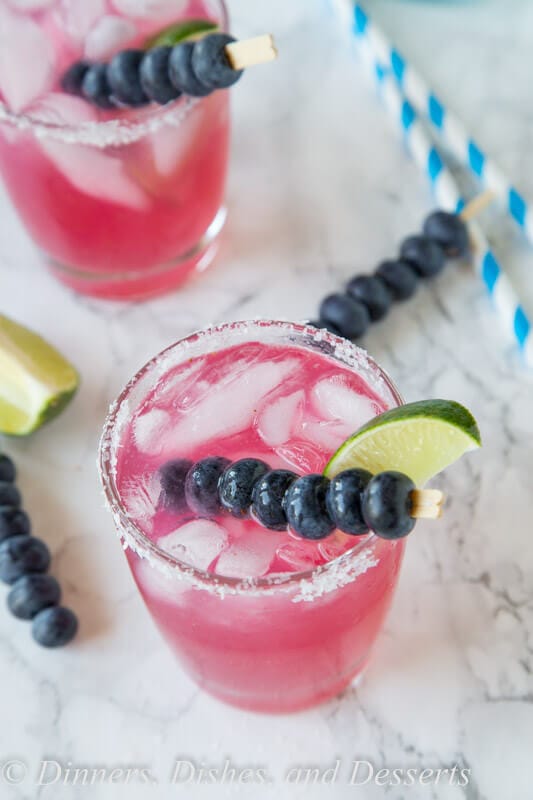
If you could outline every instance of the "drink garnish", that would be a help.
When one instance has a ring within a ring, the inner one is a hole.
[[[24,436],[34,431],[46,422],[58,415],[70,401],[78,388],[79,379],[76,370],[57,350],[40,336],[22,325],[0,314],[0,432],[11,435]]]
[[[297,475],[287,470],[271,469],[263,460],[246,457],[232,463],[220,456],[205,458],[193,464],[184,460],[174,460],[161,467],[162,502],[167,509],[189,509],[200,516],[213,517],[225,511],[239,518],[251,516],[267,529],[282,530],[288,527],[304,539],[321,540],[337,530],[356,536],[367,534],[370,530],[385,539],[400,539],[412,531],[418,518],[435,519],[441,517],[444,495],[439,491],[416,488],[467,452],[480,446],[481,440],[477,424],[469,411],[455,401],[429,400],[405,405],[377,416],[344,442],[329,461],[323,474]]]
[[[278,55],[271,35],[265,35],[242,41],[220,31],[214,22],[207,20],[186,20],[170,26],[148,40],[144,49],[127,48],[119,52],[106,64],[77,61],[62,75],[61,86],[65,92],[79,96],[103,109],[143,106],[153,102],[163,105],[177,99],[183,94],[195,97],[203,97],[218,89],[228,88],[239,80],[245,68],[273,60]]]

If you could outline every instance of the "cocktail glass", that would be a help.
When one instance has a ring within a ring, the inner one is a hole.
[[[179,524],[158,508],[159,487],[151,483],[159,465],[171,456],[223,455],[231,459],[254,454],[278,466],[295,466],[294,457],[317,469],[327,461],[327,446],[302,441],[310,423],[307,410],[298,418],[295,406],[299,394],[325,399],[328,409],[311,436],[331,436],[331,424],[324,418],[346,399],[346,380],[356,387],[347,417],[360,412],[367,417],[402,403],[400,396],[387,375],[361,349],[329,333],[289,322],[256,321],[226,324],[197,333],[168,348],[139,371],[111,407],[101,442],[100,469],[105,493],[134,578],[153,619],[188,674],[209,693],[232,705],[265,712],[286,712],[312,706],[342,691],[363,670],[392,598],[404,550],[404,540],[386,541],[371,533],[359,538],[337,533],[317,544],[291,538],[290,533],[261,530],[256,522],[229,518],[206,522],[189,513],[182,530],[201,538],[192,542],[192,563],[187,553],[187,545],[179,544],[171,553],[158,544],[160,534]],[[268,567],[251,576],[242,571],[239,548],[262,536],[254,559],[262,559],[268,547],[278,548]],[[275,406],[283,417],[292,414],[297,421],[285,443],[270,413]],[[231,568],[232,578],[206,566],[220,551],[217,535],[224,539],[221,557]],[[297,554],[292,566],[280,568],[287,552]],[[238,557],[233,562],[228,557],[227,537]],[[234,426],[235,416],[251,413],[249,424],[244,417]],[[195,406],[195,392],[202,390],[202,400]],[[337,432],[338,445],[347,434]],[[213,414],[218,403],[220,418]]]
[[[0,5],[0,24],[12,46],[0,61],[0,171],[9,194],[25,226],[59,280],[80,292],[105,298],[129,299],[142,298],[169,290],[210,265],[215,254],[217,237],[225,221],[224,195],[230,132],[229,91],[218,91],[204,99],[182,98],[163,107],[153,105],[141,110],[99,111],[82,99],[64,94],[58,84],[64,69],[86,54],[112,51],[129,45],[141,46],[147,37],[172,22],[188,18],[208,19],[227,29],[228,16],[223,0],[161,0],[147,5],[146,0],[113,0],[110,7],[102,0],[52,0],[33,4],[37,9],[22,12]],[[22,52],[28,54],[21,70],[8,62]],[[38,90],[33,76],[42,74],[42,90]]]

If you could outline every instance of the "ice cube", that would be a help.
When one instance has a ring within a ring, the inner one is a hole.
[[[347,424],[353,431],[374,417],[379,410],[376,403],[369,397],[359,394],[348,386],[343,377],[335,376],[320,380],[312,390],[312,399],[316,409],[322,418],[340,420]]]
[[[314,543],[296,541],[283,544],[277,551],[277,558],[293,572],[310,570],[324,562]]]
[[[298,423],[306,393],[302,390],[266,402],[257,416],[256,425],[260,436],[266,444],[273,447],[287,442],[293,429]]]
[[[179,604],[181,597],[191,588],[189,583],[185,580],[180,579],[164,572],[153,565],[145,559],[140,559],[134,569],[136,579],[138,583],[142,593],[163,601],[169,603]]]
[[[85,57],[93,61],[106,60],[124,46],[133,40],[137,33],[136,25],[131,21],[118,16],[106,15],[97,21],[88,34],[85,40]]]
[[[283,459],[284,467],[292,469],[301,474],[321,472],[325,465],[327,458],[319,447],[310,442],[301,440],[292,440],[292,442],[276,447],[275,451],[280,458]]]
[[[259,577],[267,574],[276,555],[276,551],[280,543],[280,534],[274,531],[248,530],[244,535],[222,552],[217,561],[215,567],[216,574],[227,577],[240,578],[250,578]]]
[[[305,437],[310,441],[322,447],[328,452],[333,453],[354,431],[352,426],[336,420],[327,420],[323,421],[308,421],[303,424],[302,431]]]
[[[178,416],[174,425],[165,437],[165,453],[186,453],[193,448],[214,438],[230,436],[251,427],[255,413],[264,396],[281,384],[284,379],[292,373],[297,362],[293,359],[288,358],[279,362],[261,362],[248,365],[246,369],[240,371],[235,365],[229,366],[230,373],[215,383],[199,382],[194,387],[197,399],[184,414]]]
[[[148,19],[172,17],[174,19],[179,19],[180,15],[186,8],[188,4],[188,0],[112,0],[112,5],[117,11],[125,16],[132,17],[136,17]]]
[[[199,569],[206,570],[218,555],[222,552],[228,541],[227,531],[212,520],[198,519],[183,525],[171,533],[159,539],[156,545],[175,558]]]
[[[333,535],[326,538],[318,543],[318,550],[325,562],[329,562],[339,557],[359,543],[360,538],[355,536],[350,536],[337,530]]]
[[[0,91],[11,110],[18,112],[24,109],[38,97],[51,87],[54,79],[55,53],[52,43],[42,32],[38,24],[31,19],[11,12],[6,8],[0,6]]]
[[[106,9],[106,0],[61,0],[55,16],[63,30],[77,43],[81,43],[98,20],[105,15]]]
[[[70,183],[81,193],[105,201],[140,211],[145,209],[149,203],[149,199],[136,182],[128,174],[121,157],[111,155],[103,149],[93,146],[67,143],[44,135],[40,140],[41,146],[55,166]],[[40,102],[31,107],[31,115],[44,121],[63,122],[74,125],[90,122],[94,119],[94,111],[84,100],[59,93],[50,93]]]
[[[8,4],[13,8],[22,12],[30,12],[41,10],[49,7],[54,4],[57,0],[8,0]]]
[[[169,413],[158,408],[154,408],[149,411],[142,414],[136,417],[133,423],[133,433],[136,445],[139,451],[154,455],[162,451],[164,447],[164,439],[169,429],[171,422],[171,418]]]
[[[120,487],[120,493],[126,510],[129,516],[146,532],[151,532],[153,525],[153,517],[156,512],[160,493],[160,483],[158,473],[148,473],[137,478],[130,478],[123,482]]]

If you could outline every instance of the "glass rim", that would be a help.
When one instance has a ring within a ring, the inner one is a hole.
[[[306,349],[304,342],[329,345],[331,349],[330,357],[351,368],[359,366],[374,374],[398,406],[405,402],[391,378],[364,349],[324,329],[318,329],[306,323],[296,323],[283,320],[255,319],[223,323],[198,330],[170,345],[145,363],[132,377],[109,408],[100,442],[98,460],[99,473],[107,506],[113,517],[116,530],[125,550],[130,549],[169,576],[185,580],[198,588],[206,589],[223,596],[227,594],[259,594],[275,591],[292,591],[298,583],[304,590],[300,599],[313,599],[313,582],[324,576],[322,584],[327,585],[336,579],[342,581],[337,585],[344,585],[375,564],[371,557],[371,547],[379,538],[372,532],[362,537],[356,537],[352,548],[331,561],[304,571],[281,573],[246,579],[216,575],[185,563],[157,546],[130,517],[123,503],[116,485],[116,457],[121,443],[114,430],[129,418],[129,397],[139,383],[152,372],[157,376],[162,376],[171,368],[186,360],[191,347],[203,340],[220,334],[259,334],[263,329],[275,330],[301,339],[293,343]],[[318,596],[336,586],[329,588],[318,586],[314,596]],[[242,341],[254,341],[250,335]],[[175,355],[171,364],[166,361]]]
[[[137,110],[138,115],[135,119],[115,118],[106,120],[85,122],[74,124],[48,121],[24,112],[16,112],[11,110],[4,101],[0,100],[0,124],[4,124],[23,132],[30,132],[37,138],[48,138],[68,144],[77,144],[101,148],[131,144],[157,131],[166,125],[178,128],[187,119],[192,109],[205,98],[183,96],[165,105],[150,104],[146,109]],[[220,6],[221,24],[223,31],[228,29],[229,18],[226,0],[213,0]]]

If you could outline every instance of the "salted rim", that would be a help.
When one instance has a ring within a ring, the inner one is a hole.
[[[96,122],[87,122],[75,125],[47,122],[27,113],[17,113],[10,110],[5,102],[0,100],[0,123],[5,123],[21,131],[30,131],[37,139],[48,138],[70,144],[81,144],[101,148],[131,144],[160,129],[166,125],[178,127],[185,121],[191,110],[203,99],[186,96],[164,106],[156,106],[137,112],[143,117],[134,120],[122,119],[114,119]],[[220,19],[219,26],[224,32],[228,30],[229,18],[225,0],[215,0],[219,7]]]
[[[360,347],[323,329],[317,329],[307,324],[278,320],[256,319],[219,324],[200,330],[168,347],[145,364],[130,380],[120,394],[111,405],[106,419],[100,443],[98,465],[106,503],[113,516],[117,532],[125,550],[130,549],[168,576],[186,581],[196,588],[201,588],[221,596],[238,594],[255,595],[278,591],[292,592],[296,586],[300,589],[293,601],[311,600],[346,584],[378,563],[372,548],[377,541],[375,534],[368,534],[350,550],[333,560],[310,570],[243,579],[215,575],[185,563],[161,549],[137,526],[124,506],[116,484],[116,472],[123,428],[139,405],[146,392],[131,403],[131,396],[142,381],[154,377],[151,387],[174,367],[186,360],[199,344],[216,337],[215,347],[219,348],[243,341],[261,341],[261,332],[270,331],[279,336],[279,345],[285,336],[285,343],[308,349],[320,349],[323,354],[359,371],[384,400],[397,405],[403,405],[403,399],[387,373]],[[204,353],[214,348],[212,344]]]

